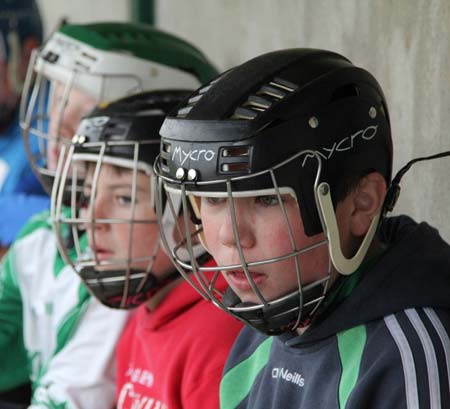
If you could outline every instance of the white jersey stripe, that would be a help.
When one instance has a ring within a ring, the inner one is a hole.
[[[432,341],[419,315],[415,309],[407,309],[405,312],[418,335],[423,347],[425,355],[427,368],[430,397],[430,409],[441,409],[440,387],[439,376],[436,354]]]
[[[388,315],[384,320],[399,350],[403,366],[405,381],[406,397],[407,409],[419,409],[419,403],[416,371],[412,351],[407,339],[396,318],[394,315]]]
[[[438,334],[442,343],[445,355],[445,359],[447,368],[447,378],[449,382],[449,395],[450,393],[450,339],[444,327],[436,313],[433,309],[429,308],[423,308],[426,314],[432,323]]]

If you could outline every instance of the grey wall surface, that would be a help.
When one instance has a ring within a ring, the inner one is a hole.
[[[259,54],[276,49],[294,47],[310,47],[330,49],[342,53],[354,62],[372,72],[382,85],[389,103],[393,132],[395,154],[394,172],[413,157],[450,149],[450,0],[229,0],[158,0],[156,4],[156,22],[159,27],[178,34],[195,43],[223,70]],[[419,220],[426,220],[438,227],[445,238],[450,241],[450,157],[429,163],[419,164],[407,174],[402,184],[402,193],[395,213],[407,213]]]
[[[94,21],[99,21],[118,20],[125,21],[129,20],[130,9],[128,0],[36,0],[40,9],[45,27],[46,36],[52,32],[57,26],[63,17],[74,23],[86,23]]]

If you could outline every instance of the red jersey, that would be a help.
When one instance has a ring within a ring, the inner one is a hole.
[[[225,361],[237,335],[242,327],[241,323],[201,297],[188,283],[184,281],[169,293],[154,311],[149,311],[145,304],[139,307],[136,313],[130,320],[118,344],[117,351],[117,409],[179,409],[219,408],[219,386]],[[223,288],[227,287],[222,277]]]

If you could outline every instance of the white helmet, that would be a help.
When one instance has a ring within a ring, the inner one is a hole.
[[[65,145],[60,133],[65,108],[72,89],[79,90],[93,99],[91,108],[97,103],[114,99],[146,90],[175,89],[192,89],[216,75],[217,71],[199,50],[187,42],[177,37],[141,24],[119,23],[99,23],[82,25],[65,25],[55,32],[43,47],[35,52],[31,59],[22,97],[20,119],[26,149],[32,165],[45,189],[50,193],[56,169],[48,164],[47,147],[52,141],[60,147],[60,155],[64,155]],[[59,118],[52,118],[56,125],[49,130],[49,115],[51,106]],[[55,92],[58,84],[59,99],[55,102]]]

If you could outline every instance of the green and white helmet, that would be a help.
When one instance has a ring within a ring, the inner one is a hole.
[[[78,126],[79,118],[100,102],[113,100],[128,95],[143,91],[166,89],[193,89],[217,75],[217,71],[200,50],[184,40],[172,35],[142,24],[120,23],[116,22],[78,25],[65,25],[55,32],[41,49],[36,50],[31,58],[21,103],[20,118],[27,153],[34,169],[46,189],[50,194],[58,160],[50,160],[51,156],[62,157],[72,136],[69,132],[63,135],[65,117],[70,115],[74,127]],[[69,115],[68,109],[69,97],[76,92],[81,92],[87,99]]]

